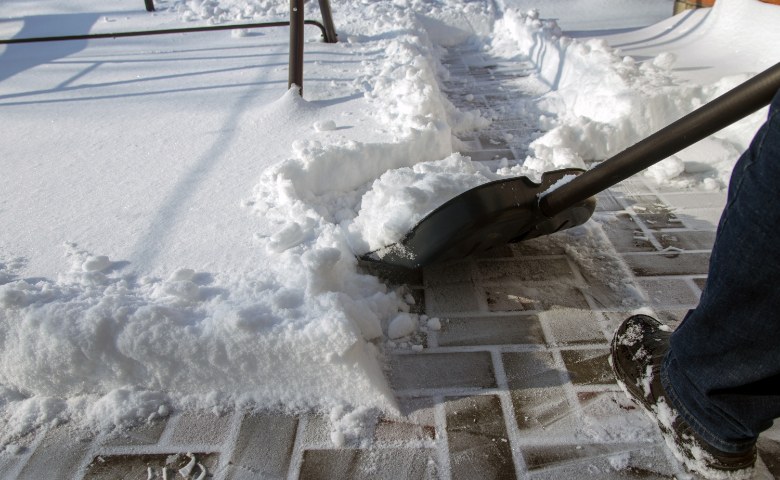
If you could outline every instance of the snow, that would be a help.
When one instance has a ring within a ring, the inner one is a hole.
[[[527,174],[603,160],[777,61],[779,8],[751,0],[721,0],[714,9],[665,19],[671,1],[620,0],[601,19],[590,12],[607,10],[596,0],[583,1],[583,10],[567,11],[563,1],[530,3],[450,0],[435,2],[410,1],[331,2],[340,43],[319,43],[319,30],[306,28],[304,98],[287,89],[287,30],[278,29],[0,46],[0,162],[0,305],[0,410],[7,427],[0,438],[5,446],[33,427],[68,421],[103,429],[158,417],[180,408],[247,408],[330,409],[346,426],[332,435],[337,444],[364,428],[364,412],[395,409],[395,400],[382,371],[382,339],[407,337],[421,327],[441,329],[440,320],[413,317],[401,292],[359,271],[355,255],[393,243],[436,206],[471,187],[507,175]],[[528,158],[493,171],[455,152],[452,134],[486,126],[490,120],[479,111],[457,110],[441,90],[441,47],[473,41],[491,54],[530,62],[541,135],[530,144]],[[139,3],[91,0],[64,5],[16,0],[0,4],[1,38],[131,30],[285,18],[284,4],[261,0],[158,2],[159,12],[147,14]],[[655,180],[706,189],[723,188],[738,153],[746,146],[764,115],[759,113],[664,162],[647,173]],[[597,27],[620,32],[587,39],[582,32]],[[573,245],[566,253],[575,261],[588,261]],[[632,303],[632,287],[613,285]]]
[[[408,313],[401,313],[392,319],[388,327],[388,337],[393,340],[407,336],[414,332],[417,326],[416,323]]]
[[[554,20],[570,36],[586,35],[595,36],[603,32],[611,32],[625,30],[631,30],[665,20],[670,17],[673,11],[673,1],[665,0],[649,0],[642,2],[631,0],[578,0],[574,2],[567,0],[502,0],[505,7],[523,11],[537,9],[541,18]]]
[[[437,331],[441,330],[442,324],[441,326],[441,321],[438,317],[434,317],[432,318],[428,318],[426,321],[426,327],[430,330]]]
[[[496,24],[497,35],[492,42],[492,50],[496,55],[508,57],[529,57],[537,70],[537,77],[552,90],[541,98],[540,107],[554,119],[548,131],[530,145],[533,153],[516,172],[522,174],[537,175],[544,171],[567,166],[583,167],[585,161],[608,158],[720,95],[755,74],[777,62],[778,32],[767,24],[755,24],[754,9],[761,10],[772,23],[779,20],[777,9],[766,9],[767,5],[755,0],[718,2],[709,15],[706,11],[698,15],[697,31],[703,31],[695,44],[669,41],[679,49],[657,48],[659,35],[678,35],[667,31],[672,27],[686,30],[689,14],[685,13],[663,22],[665,27],[652,26],[641,30],[602,38],[572,39],[564,35],[555,23],[540,17],[538,12],[509,11]],[[683,151],[662,167],[654,169],[650,174],[656,180],[684,186],[692,185],[722,188],[726,185],[737,153],[745,149],[753,134],[766,117],[766,108],[718,133],[703,143]],[[689,73],[704,68],[694,55],[701,51],[701,44],[707,44],[708,64],[725,64],[706,77]],[[733,60],[734,48],[716,48],[734,38],[741,60]],[[746,40],[735,33],[743,29],[752,31]],[[761,53],[747,56],[741,52],[754,49]],[[704,150],[719,150],[713,159]],[[711,39],[718,37],[715,48],[710,50]],[[654,56],[644,56],[651,49]],[[681,173],[691,174],[679,179]]]
[[[399,168],[387,171],[372,183],[371,187],[362,197],[358,216],[346,224],[351,234],[350,240],[353,247],[361,254],[389,245],[398,240],[426,215],[447,200],[483,183],[500,178],[486,167],[455,153],[442,160],[430,162],[421,162],[411,167]]]

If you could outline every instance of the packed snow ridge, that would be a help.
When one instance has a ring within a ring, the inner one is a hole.
[[[328,409],[339,419],[370,409],[393,410],[396,401],[382,371],[383,349],[390,343],[420,349],[412,340],[418,328],[440,329],[440,319],[409,314],[412,300],[403,287],[391,288],[360,270],[355,256],[396,242],[427,213],[455,195],[487,181],[511,175],[539,176],[541,172],[605,159],[772,64],[765,52],[754,56],[754,63],[702,84],[675,71],[684,55],[672,50],[646,58],[632,58],[602,39],[571,39],[541,10],[495,9],[493,1],[397,1],[351,2],[336,0],[331,3],[341,42],[335,45],[307,42],[307,70],[332,81],[307,85],[305,98],[278,89],[282,77],[268,67],[265,82],[249,83],[241,65],[223,69],[226,85],[274,84],[275,90],[229,93],[217,101],[198,97],[199,105],[218,110],[232,104],[238,119],[215,134],[231,148],[210,150],[201,143],[212,134],[201,121],[187,121],[172,141],[162,133],[171,110],[187,112],[191,98],[177,90],[186,80],[155,71],[157,55],[174,55],[188,37],[165,44],[94,44],[62,54],[74,58],[115,58],[107,48],[125,48],[140,56],[137,75],[150,81],[134,84],[112,63],[68,77],[61,88],[47,88],[48,63],[40,45],[4,50],[0,71],[0,108],[22,115],[3,115],[0,125],[17,143],[0,152],[3,181],[0,221],[7,226],[0,239],[0,406],[5,428],[0,442],[7,444],[35,427],[67,421],[104,429],[168,415],[175,408],[210,408],[219,411],[235,408]],[[448,74],[439,62],[443,48],[469,41],[495,56],[532,63],[541,116],[533,119],[543,134],[529,146],[530,156],[494,171],[454,152],[453,135],[489,125],[489,112],[457,110],[441,91],[440,81]],[[761,120],[759,113],[649,170],[655,180],[709,189],[723,189],[738,151],[744,149]],[[778,44],[777,13],[752,0],[724,0],[700,20],[707,35],[728,37],[749,30],[757,35],[740,55],[770,50]],[[180,0],[153,20],[166,25],[181,21],[226,22],[284,16],[280,3],[260,0]],[[104,122],[93,131],[121,141],[93,146],[89,137],[58,133],[47,147],[34,140],[61,104]],[[153,126],[150,140],[177,144],[164,158],[122,135],[139,116]],[[249,188],[233,192],[207,164],[215,158],[234,163],[233,185],[249,179]],[[116,159],[117,185],[100,181],[114,174],[96,168],[87,157],[97,148],[103,157]],[[121,88],[129,84],[138,90],[129,95],[85,96],[89,88]],[[257,37],[250,34],[220,39],[220,48],[240,47]],[[214,185],[194,192],[175,189],[163,179],[179,175],[185,186]],[[64,186],[57,158],[82,175]],[[131,109],[135,96],[142,99],[134,114],[115,113],[117,101]],[[284,32],[263,34],[270,44],[286,42]],[[189,174],[180,165],[202,156]],[[211,258],[218,239],[224,259]],[[57,228],[46,230],[49,216],[58,218]],[[95,0],[85,6],[99,12],[103,4]],[[2,13],[24,19],[24,10]],[[115,227],[100,219],[117,218]],[[89,75],[106,75],[100,83]]]

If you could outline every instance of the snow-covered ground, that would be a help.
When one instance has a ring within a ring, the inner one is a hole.
[[[0,260],[0,409],[9,428],[0,439],[4,443],[35,426],[68,420],[104,428],[166,414],[173,408],[274,407],[336,409],[347,407],[392,409],[395,403],[382,371],[382,339],[409,335],[425,320],[409,314],[408,296],[359,271],[355,255],[392,243],[438,204],[479,183],[507,175],[539,175],[542,171],[604,159],[780,60],[780,8],[753,0],[721,0],[715,8],[662,19],[671,1],[623,0],[603,7],[595,0],[574,13],[560,2],[503,2],[458,0],[349,2],[332,1],[339,44],[320,43],[318,30],[307,26],[303,99],[287,89],[287,29],[275,29],[4,46],[0,50]],[[538,93],[536,129],[542,132],[529,146],[529,158],[493,172],[457,154],[453,134],[487,125],[490,112],[456,110],[440,89],[442,47],[471,41],[493,55],[528,60],[537,72],[526,87]],[[116,31],[286,18],[285,3],[260,0],[182,0],[157,3],[158,13],[144,13],[142,3],[89,0],[66,5],[17,0],[0,3],[0,38]],[[650,169],[649,174],[660,182],[705,189],[723,189],[735,160],[766,114],[761,112]],[[309,2],[307,18],[318,18],[316,2]],[[598,32],[599,38],[585,38],[585,31]],[[560,28],[578,32],[574,40]]]
[[[672,16],[674,0],[649,0],[642,2],[634,0],[523,0],[503,0],[501,3],[505,10],[510,8],[522,11],[537,9],[541,17],[554,20],[567,36],[593,36],[616,31],[628,31],[654,24]]]

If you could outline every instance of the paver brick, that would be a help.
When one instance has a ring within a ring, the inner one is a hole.
[[[514,256],[518,257],[548,255],[561,255],[565,254],[564,244],[553,240],[553,236],[548,237],[531,239],[520,242],[510,244],[509,246],[514,252]]]
[[[430,397],[399,398],[399,408],[402,415],[385,414],[381,416],[374,430],[374,437],[375,441],[384,443],[418,441],[433,441],[436,435],[434,408],[435,400]]]
[[[675,248],[683,250],[711,250],[715,239],[715,231],[707,231],[685,230],[687,231],[657,232],[654,235],[663,248]]]
[[[690,275],[707,274],[709,265],[710,253],[691,253],[683,252],[681,253],[637,254],[624,254],[624,259],[636,276],[641,276]]]
[[[303,434],[303,443],[307,445],[331,445],[332,443],[330,436],[332,425],[328,417],[318,414],[310,414],[306,416],[307,420]]]
[[[463,317],[449,318],[438,334],[438,346],[494,345],[515,344],[519,345],[524,344],[539,345],[545,342],[543,331],[537,315],[517,315],[503,316]]]
[[[279,414],[249,414],[243,418],[235,448],[230,463],[235,467],[226,478],[230,479],[247,478],[250,474],[255,478],[286,478],[297,430],[298,420],[295,416]]]
[[[217,415],[210,412],[200,411],[193,412],[185,412],[175,420],[171,419],[170,421],[175,421],[169,444],[176,445],[201,444],[219,444],[226,439],[231,419],[230,415]]]
[[[601,349],[587,350],[562,350],[561,355],[573,384],[578,385],[608,384],[616,382],[612,371],[608,364],[609,350]]]
[[[550,258],[519,259],[507,260],[480,260],[477,265],[480,278],[484,283],[508,282],[554,281],[561,278],[571,278],[573,274],[566,258]]]
[[[426,287],[460,284],[472,284],[475,280],[471,267],[471,263],[468,259],[462,261],[450,262],[428,266],[424,270],[424,283]]]
[[[684,227],[684,224],[681,218],[674,213],[670,211],[669,212],[659,213],[637,214],[637,218],[644,223],[646,227],[652,230],[658,230]]]
[[[108,435],[103,439],[102,444],[106,446],[121,446],[125,445],[129,446],[152,445],[158,442],[167,424],[167,419],[146,423],[126,429],[118,430]]]
[[[722,209],[718,208],[699,208],[695,209],[688,209],[680,211],[679,215],[684,227],[694,230],[698,230],[715,231],[718,225],[722,214]]]
[[[539,313],[539,317],[547,326],[547,330],[552,337],[547,339],[548,344],[556,346],[563,345],[574,345],[600,343],[606,343],[606,338],[598,322],[603,318],[597,313],[589,310],[573,309],[556,309]]]
[[[480,304],[475,285],[471,283],[453,285],[439,286],[425,289],[425,303],[428,315],[437,314],[442,314],[450,312],[467,312],[480,310]]]
[[[698,303],[698,294],[684,280],[672,278],[655,278],[649,277],[640,279],[637,282],[647,295],[650,305],[664,307],[674,305],[688,305],[693,306]]]
[[[533,435],[556,435],[562,432],[570,432],[577,423],[573,415],[572,407],[568,402],[564,387],[566,381],[556,365],[551,352],[506,352],[502,357],[515,416],[518,427],[521,431],[534,431]]]
[[[590,296],[593,301],[596,308],[609,309],[630,307],[631,306],[637,307],[640,301],[637,297],[636,291],[630,287],[634,282],[627,276],[618,280],[609,276],[598,276],[598,272],[593,272],[587,271],[582,273],[587,282],[582,291]],[[604,268],[600,273],[615,272],[614,268],[623,268],[612,264],[609,268]]]
[[[630,479],[667,480],[674,477],[675,472],[667,464],[661,447],[650,447],[646,444],[596,444],[556,445],[532,447],[523,450],[524,458],[531,471],[530,479],[555,479],[568,478],[600,480],[606,478],[623,478]]]
[[[396,389],[478,388],[496,388],[496,383],[490,352],[463,352],[461,353],[432,353],[393,355],[390,360],[390,378],[392,386]]]
[[[451,475],[453,479],[461,479],[468,480],[477,478],[490,479],[509,479],[516,478],[512,454],[499,398],[494,395],[487,395],[448,400],[446,404],[447,434],[449,446]]]
[[[614,194],[608,190],[596,195],[596,212],[611,212],[623,210],[623,207],[618,201]]]
[[[630,215],[625,213],[614,215],[606,215],[600,216],[597,220],[617,252],[649,252],[656,251],[655,247]]]
[[[81,463],[89,449],[93,438],[93,434],[85,430],[76,429],[68,424],[64,424],[53,428],[48,431],[19,474],[18,479],[23,480],[36,480],[48,478],[54,473],[61,478],[78,478],[78,470]]]
[[[85,480],[131,480],[153,478],[182,478],[181,474],[177,472],[188,467],[192,461],[190,473],[194,479],[202,475],[207,479],[218,468],[219,454],[207,452],[193,452],[191,456],[180,453],[160,454],[137,454],[99,455],[91,461],[83,478]]]
[[[678,209],[700,208],[705,207],[724,209],[727,201],[727,195],[726,191],[718,192],[689,192],[679,193],[679,191],[671,190],[672,193],[665,193],[664,198],[670,205]]]
[[[419,480],[436,479],[436,467],[433,450],[427,449],[399,448],[389,448],[385,449],[375,449],[305,450],[303,457],[303,461],[299,478],[302,480],[363,479],[393,480],[400,479]]]
[[[485,288],[487,303],[490,311],[548,310],[554,308],[589,308],[587,301],[580,290],[572,286],[561,284],[548,284],[550,285],[526,286],[509,285]]]
[[[671,208],[656,195],[648,194],[638,194],[634,195],[628,195],[621,197],[622,202],[633,210],[638,214],[652,214],[667,213],[671,211]]]
[[[587,442],[620,443],[642,442],[651,443],[657,439],[658,431],[654,422],[624,394],[622,390],[616,389],[617,391],[604,390],[600,391],[579,391],[576,396],[580,407],[582,426],[576,433],[576,439]]]

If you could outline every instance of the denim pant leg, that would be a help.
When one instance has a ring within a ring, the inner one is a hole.
[[[673,404],[691,427],[712,445],[724,451],[739,453],[751,447],[760,432],[770,427],[774,418],[780,417],[780,91],[773,100],[768,118],[734,168],[730,182],[727,205],[721,218],[710,262],[709,275],[698,307],[690,311],[671,339],[671,346],[661,372],[662,383]]]

